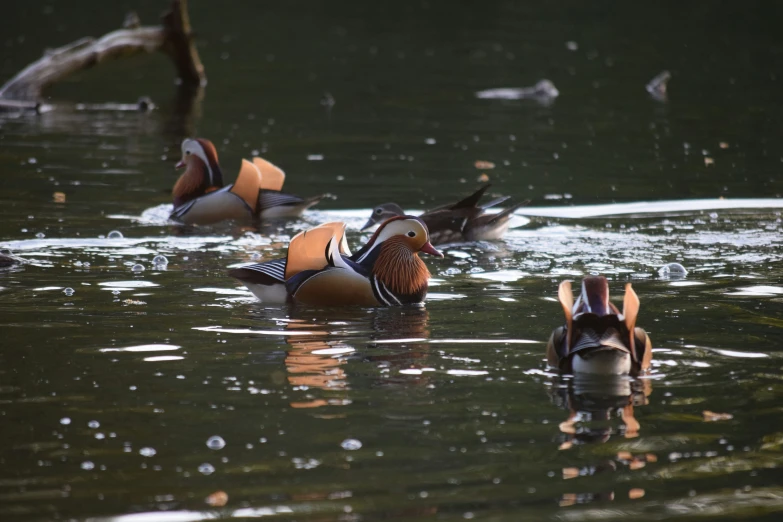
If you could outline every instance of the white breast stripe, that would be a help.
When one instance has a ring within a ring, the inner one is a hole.
[[[391,306],[391,304],[385,297],[379,286],[379,282],[373,275],[372,279],[372,283],[376,291],[377,292],[375,292],[382,302],[387,306]]]
[[[389,296],[396,301],[397,305],[401,305],[402,304],[400,300],[390,291],[388,289],[381,281],[380,284],[385,292],[386,292],[388,296]]]
[[[379,243],[377,243],[374,245],[357,260],[358,264],[359,263],[363,262],[368,255],[377,247],[379,246]]]

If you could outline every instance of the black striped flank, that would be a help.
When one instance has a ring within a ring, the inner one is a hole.
[[[245,282],[268,285],[284,283],[285,281],[286,258],[281,258],[265,262],[241,267],[233,269],[229,272],[230,276]]]
[[[292,206],[304,203],[304,199],[295,195],[277,191],[267,190],[262,190],[259,192],[258,205],[260,210],[270,209],[271,208],[281,206]]]

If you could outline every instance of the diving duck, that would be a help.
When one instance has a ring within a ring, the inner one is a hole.
[[[652,356],[651,340],[644,330],[635,326],[640,304],[639,300],[630,283],[626,284],[622,315],[609,300],[609,284],[604,276],[590,276],[583,279],[581,294],[575,304],[570,281],[564,281],[559,285],[558,298],[566,316],[566,325],[555,330],[550,337],[547,347],[547,359],[550,366],[567,373],[584,373],[614,375],[626,374],[634,376],[649,369]]]
[[[497,198],[479,207],[478,202],[492,184],[486,184],[471,195],[455,203],[442,206],[423,213],[419,217],[428,227],[431,242],[436,245],[469,241],[492,240],[500,239],[508,229],[510,218],[517,209],[526,204],[525,202],[514,205],[498,213],[492,214],[485,213],[486,210],[504,202],[511,197],[505,196]],[[371,216],[361,230],[366,230],[374,225],[387,219],[406,214],[397,203],[385,203],[374,208]]]
[[[431,245],[426,225],[416,217],[403,215],[386,220],[361,249],[352,255],[345,240],[345,224],[340,222],[327,223],[298,234],[292,239],[286,257],[230,270],[229,275],[241,281],[262,302],[279,303],[289,301],[313,305],[330,305],[393,306],[423,302],[428,289],[429,271],[418,255],[419,252],[442,257],[441,253]]]
[[[238,177],[234,183],[225,186],[215,146],[207,138],[184,139],[182,143],[182,159],[175,167],[185,169],[172,190],[174,209],[169,217],[186,224],[204,225],[226,220],[250,220],[299,217],[306,209],[320,202],[324,195],[304,199],[281,191],[285,178],[284,172],[270,162],[257,157],[251,162],[243,159]]]

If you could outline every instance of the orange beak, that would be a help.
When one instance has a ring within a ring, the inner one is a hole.
[[[182,159],[175,165],[175,169],[177,169],[184,168],[186,165],[184,159]]]
[[[433,247],[431,243],[428,241],[420,248],[420,252],[422,252],[435,256],[440,257],[444,257],[442,253]]]

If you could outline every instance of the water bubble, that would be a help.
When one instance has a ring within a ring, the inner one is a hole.
[[[119,231],[115,230],[108,232],[107,238],[110,239],[121,239],[125,236]]]
[[[139,263],[132,265],[131,270],[134,272],[142,272],[146,269],[145,268],[142,264],[137,264]]]
[[[204,463],[200,465],[199,464],[198,471],[201,473],[205,475],[209,475],[215,472],[215,467],[208,463]]]
[[[73,288],[69,287],[68,287],[64,289],[63,292],[66,296],[70,296],[74,295],[75,291]]]
[[[111,293],[114,295],[120,295],[121,293],[121,291],[116,289],[114,291],[113,289]]]
[[[144,447],[139,450],[139,454],[145,457],[151,457],[155,455],[156,454],[156,450],[154,448],[150,447]]]
[[[340,443],[341,447],[346,450],[350,451],[354,451],[359,449],[363,446],[360,440],[354,439],[346,439]]]
[[[39,232],[35,234],[35,237],[39,239],[42,239],[46,237],[44,233],[43,232]]]
[[[95,436],[96,439],[101,440],[105,439],[105,435],[104,434],[99,432],[100,433],[96,433]]]
[[[88,427],[95,429],[99,427],[100,427],[100,423],[96,420],[92,420],[88,422]]]
[[[89,461],[85,461],[81,463],[81,469],[86,470],[90,470],[94,469],[95,465],[93,462]]]
[[[253,253],[250,257],[250,260],[253,261],[258,261],[262,258],[261,254],[257,253]]]
[[[83,262],[82,265],[84,268],[88,268],[90,267],[90,263],[88,262]]]
[[[214,450],[219,450],[225,447],[226,443],[222,437],[216,435],[209,438],[206,443],[208,448]]]
[[[670,263],[665,265],[658,270],[658,273],[661,278],[683,278],[687,276],[688,272],[686,268],[682,265],[678,263]]]
[[[157,255],[153,258],[152,263],[157,267],[164,267],[168,265],[168,260],[165,256],[161,255]]]
[[[67,417],[65,417],[60,419],[60,424],[64,425],[68,425],[71,424],[71,419]]]

